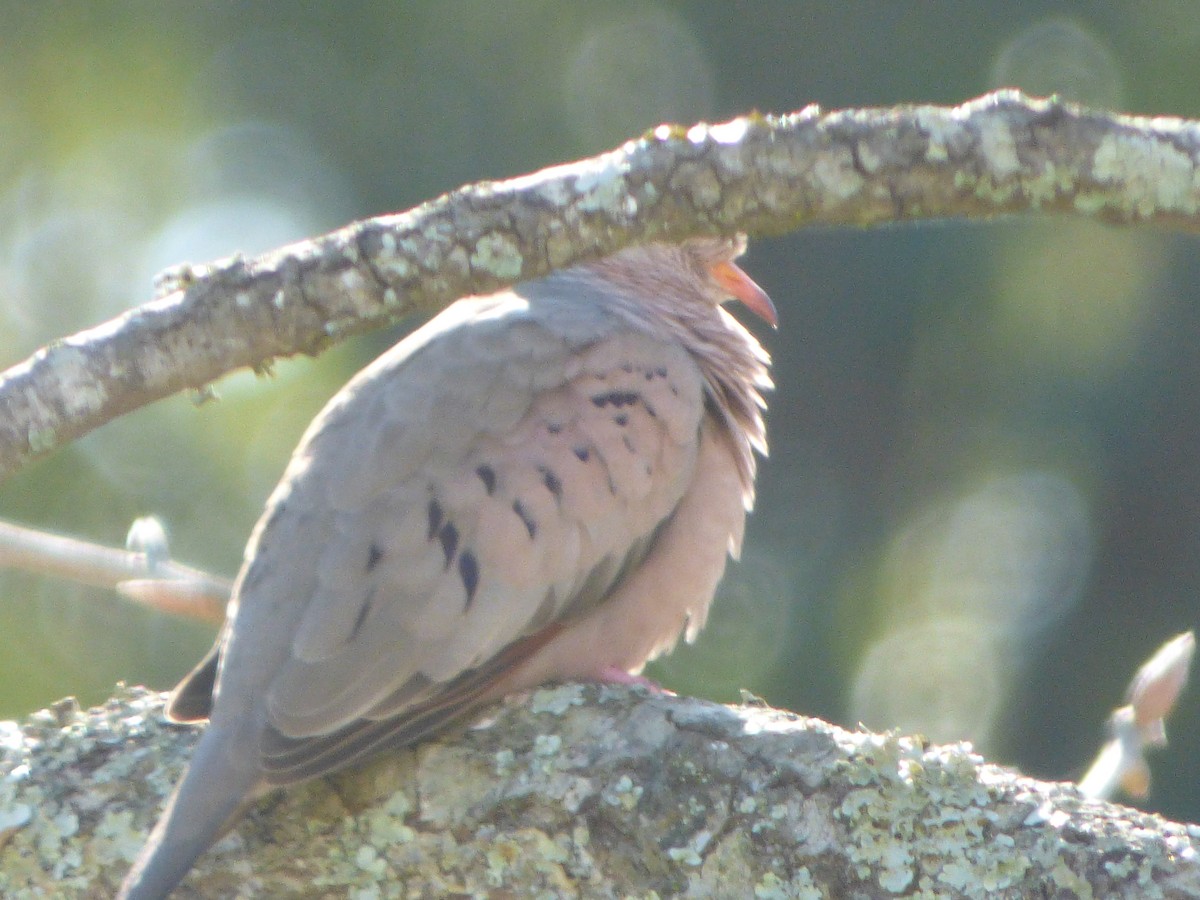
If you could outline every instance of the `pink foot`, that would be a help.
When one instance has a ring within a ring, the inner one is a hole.
[[[662,694],[670,696],[676,696],[675,692],[663,688],[658,684],[645,676],[632,674],[614,665],[605,665],[595,673],[594,679],[602,683],[642,687],[653,693]]]

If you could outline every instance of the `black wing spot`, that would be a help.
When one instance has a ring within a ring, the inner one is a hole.
[[[655,373],[658,377],[663,378],[667,378],[668,370],[664,367],[660,366],[655,369]]]
[[[366,566],[366,571],[369,572],[373,571],[382,559],[384,555],[383,549],[376,543],[373,542],[369,545]]]
[[[588,462],[590,457],[590,452],[589,448],[580,446],[574,448],[574,455],[582,462]]]
[[[623,437],[623,443],[627,450],[631,453],[635,453],[637,452],[631,440],[626,433]]]
[[[561,423],[554,422],[550,423],[547,423],[547,432],[552,435],[556,435],[560,433],[563,427]]]
[[[359,609],[359,613],[354,620],[354,628],[350,630],[350,641],[354,641],[354,638],[359,636],[359,633],[362,629],[362,623],[365,623],[367,619],[367,614],[371,612],[371,601],[367,600]]]
[[[590,400],[599,409],[609,405],[618,408],[635,404],[640,400],[640,394],[633,391],[609,391],[609,392],[593,395]]]
[[[544,465],[537,467],[542,476],[544,485],[556,499],[561,499],[563,488],[562,480],[550,469]]]
[[[355,621],[348,639],[348,643],[354,641],[359,634],[372,608],[375,595],[373,588],[361,605],[356,617]]]
[[[514,500],[512,507],[515,514],[520,518],[526,529],[531,539],[535,538],[537,531],[537,524],[522,504],[520,500]]]
[[[710,393],[706,391],[704,395],[704,407],[706,414],[718,421],[724,421],[725,417],[715,397]]]
[[[613,417],[613,420],[618,426],[623,427],[627,426],[629,421],[629,416],[625,413],[619,413]]]
[[[464,611],[472,605],[477,591],[479,580],[479,567],[477,559],[471,551],[464,551],[459,557],[458,567],[460,576],[466,592],[466,599]]]
[[[628,374],[632,374],[633,370],[632,363],[627,362],[621,365],[621,369],[624,373]]]
[[[496,475],[495,470],[490,466],[485,464],[477,467],[476,473],[483,483],[487,493],[490,497],[494,492],[496,484]]]
[[[437,533],[442,523],[444,514],[440,504],[434,499],[430,501],[428,508],[428,532],[427,539],[432,540]]]
[[[445,559],[445,565],[447,569],[456,552],[459,538],[458,530],[451,522],[447,522],[438,532],[438,536],[441,543]]]

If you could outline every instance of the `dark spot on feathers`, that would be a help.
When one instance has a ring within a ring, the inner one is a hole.
[[[537,524],[530,515],[523,505],[520,500],[514,500],[512,507],[515,514],[520,518],[526,529],[531,539],[535,537],[537,532]]]
[[[464,551],[459,558],[458,568],[466,593],[466,600],[464,610],[472,605],[477,590],[479,579],[479,568],[477,558],[469,551]]]
[[[623,442],[627,450],[631,453],[636,453],[636,450],[632,442],[627,434],[623,436]]]
[[[563,487],[561,480],[552,470],[545,466],[539,466],[538,469],[542,476],[545,487],[557,498],[561,498]]]
[[[373,571],[381,560],[384,554],[382,548],[377,544],[372,542],[368,549],[366,568],[367,573]]]
[[[427,539],[432,540],[441,526],[443,518],[443,511],[439,503],[435,499],[430,501],[428,509],[428,532]]]
[[[367,618],[367,614],[371,612],[371,601],[367,600],[359,609],[359,614],[354,619],[354,628],[350,630],[350,641],[359,636],[359,631],[362,630],[362,623],[366,622]]]
[[[668,372],[666,368],[661,366],[656,368],[655,373],[658,377],[663,378],[667,376]]]
[[[632,374],[633,370],[633,367],[631,363],[625,362],[621,367],[622,371],[627,374]]]
[[[706,391],[704,395],[704,407],[706,414],[718,421],[723,421],[725,417],[715,397],[710,393]]]
[[[448,567],[456,552],[458,543],[459,535],[457,529],[451,522],[447,522],[438,532],[438,536],[441,543],[445,559],[445,566]]]
[[[370,612],[372,607],[375,594],[374,590],[372,590],[360,607],[347,642],[352,642],[356,639]]]
[[[637,403],[641,397],[637,392],[627,391],[611,391],[601,394],[592,395],[591,400],[597,408],[603,408],[609,405],[619,408]]]
[[[493,494],[496,486],[496,474],[494,470],[491,466],[485,464],[477,467],[476,473],[483,483],[486,491],[489,496]]]
[[[554,435],[559,434],[562,430],[563,426],[559,423],[547,423],[547,430],[549,434]]]
[[[574,447],[574,453],[579,460],[586,463],[590,457],[590,450],[586,447]]]
[[[621,413],[613,417],[613,420],[618,426],[623,427],[627,426],[629,421],[629,416],[625,413]]]

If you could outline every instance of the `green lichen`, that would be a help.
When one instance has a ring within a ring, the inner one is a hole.
[[[1162,211],[1191,215],[1197,212],[1200,177],[1189,154],[1162,139],[1155,140],[1139,135],[1117,133],[1104,136],[1093,157],[1092,168],[1094,177],[1124,186],[1126,191],[1136,197],[1132,210],[1143,217]]]
[[[498,232],[491,232],[486,234],[477,241],[469,259],[472,268],[490,273],[498,278],[511,281],[520,276],[523,265],[523,258],[519,247],[509,236]]]

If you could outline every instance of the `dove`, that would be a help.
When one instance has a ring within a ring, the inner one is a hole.
[[[261,795],[350,765],[381,749],[407,746],[458,724],[483,705],[555,679],[638,682],[644,664],[700,632],[728,558],[739,554],[747,514],[753,506],[756,454],[766,455],[763,393],[771,387],[768,353],[722,305],[734,298],[774,327],[777,314],[767,294],[734,263],[746,241],[737,236],[638,246],[495,294],[460,299],[353,377],[308,427],[251,536],[216,646],[173,692],[166,712],[173,721],[208,721],[187,769],[120,891],[125,900],[166,897],[204,851]]]

